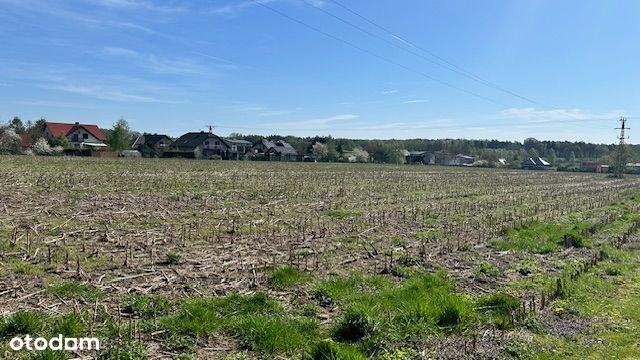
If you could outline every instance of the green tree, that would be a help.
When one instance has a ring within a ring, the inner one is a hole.
[[[575,165],[577,161],[575,153],[572,151],[570,154],[569,158],[568,160],[571,166],[573,166]]]
[[[9,126],[18,134],[24,134],[26,129],[22,121],[19,117],[15,116],[10,122]]]
[[[132,133],[128,123],[123,117],[114,123],[112,129],[108,132],[107,139],[107,143],[111,149],[118,151],[129,149],[131,148],[131,143]]]
[[[550,149],[547,155],[547,159],[548,161],[551,165],[555,165],[557,161],[557,156],[555,151],[552,147],[552,149]]]

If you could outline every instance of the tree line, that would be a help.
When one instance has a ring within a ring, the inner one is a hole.
[[[489,164],[496,163],[500,157],[515,167],[528,157],[541,156],[553,165],[569,169],[579,166],[580,160],[592,160],[610,164],[614,163],[616,145],[597,144],[582,142],[560,141],[545,141],[527,137],[523,142],[513,141],[453,139],[436,139],[376,140],[335,138],[331,136],[297,137],[275,135],[265,136],[271,140],[282,139],[289,143],[302,155],[312,156],[319,161],[333,162],[338,161],[346,161],[348,156],[359,162],[392,163],[402,163],[405,159],[402,150],[415,151],[425,151],[437,154],[462,154],[475,156]],[[29,143],[35,144],[42,138],[46,120],[42,118],[35,121],[22,121],[19,117],[15,117],[4,125],[0,125],[0,152],[9,153],[19,150],[20,135],[26,137]],[[127,121],[123,117],[114,123],[111,128],[103,129],[107,138],[106,142],[112,150],[120,151],[130,149],[134,141],[142,133],[131,130]],[[628,145],[626,149],[626,162],[640,162],[640,145]],[[246,140],[255,143],[266,137],[260,135],[249,135],[237,133],[230,133],[229,138]],[[52,145],[64,147],[68,145],[65,138],[55,139]]]

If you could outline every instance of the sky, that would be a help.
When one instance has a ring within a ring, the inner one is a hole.
[[[134,130],[176,136],[189,131],[201,131],[213,124],[215,133],[272,134],[307,136],[322,135],[363,139],[452,138],[518,140],[533,137],[538,139],[615,143],[619,116],[629,117],[630,143],[640,143],[640,135],[634,135],[635,122],[640,120],[640,2],[636,0],[480,0],[184,0],[0,0],[0,122],[17,116],[25,120],[94,123],[107,128],[123,116]]]

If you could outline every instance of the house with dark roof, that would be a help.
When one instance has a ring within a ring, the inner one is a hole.
[[[209,158],[216,155],[224,159],[229,159],[231,152],[231,146],[222,138],[210,132],[190,132],[181,136],[169,145],[168,149],[162,154],[166,157],[203,158]]]
[[[433,153],[426,151],[408,151],[405,155],[405,162],[408,164],[435,164],[435,156]]]
[[[104,133],[98,126],[90,124],[80,124],[79,122],[71,123],[67,123],[45,122],[44,133],[45,138],[51,143],[62,137],[66,138],[71,148],[78,149],[88,149],[97,150],[108,147],[104,142],[106,141],[106,136]]]
[[[254,159],[260,159],[274,161],[298,161],[299,157],[298,153],[293,146],[283,140],[276,140],[274,141],[266,139],[262,139],[254,144],[252,148]]]
[[[540,157],[529,157],[522,162],[522,168],[528,170],[547,170],[552,165]]]
[[[250,152],[253,145],[253,143],[249,141],[236,139],[229,139],[225,138],[225,141],[231,146],[230,153],[230,159],[241,159],[246,153]]]
[[[167,135],[161,134],[144,134],[137,137],[132,146],[132,149],[139,150],[150,149],[148,150],[162,151],[170,145],[173,141]]]

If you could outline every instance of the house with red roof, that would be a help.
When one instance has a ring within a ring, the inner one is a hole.
[[[104,133],[99,127],[95,125],[75,123],[67,123],[45,122],[44,134],[47,140],[51,143],[60,138],[61,137],[65,137],[68,141],[71,148],[80,149],[91,149],[95,150],[108,147],[105,143],[106,139],[106,135]]]

